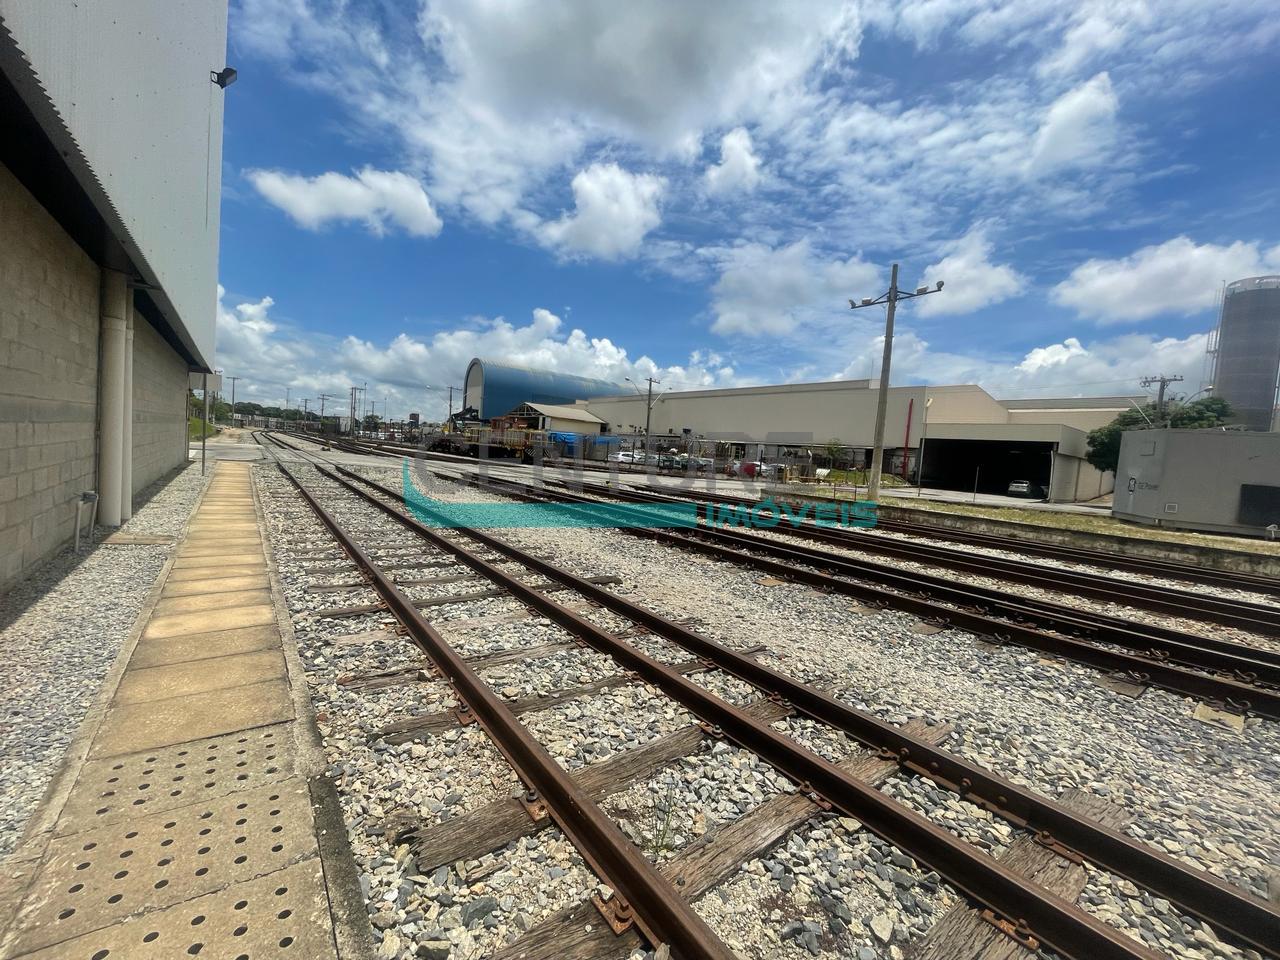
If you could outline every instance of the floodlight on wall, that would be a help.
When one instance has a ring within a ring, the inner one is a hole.
[[[219,71],[210,71],[210,80],[221,88],[224,89],[236,81],[238,74],[237,70],[232,67],[228,66]]]

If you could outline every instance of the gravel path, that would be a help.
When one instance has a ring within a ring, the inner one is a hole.
[[[0,599],[0,660],[10,665],[0,680],[5,705],[0,734],[0,856],[13,852],[25,825],[61,763],[63,756],[139,612],[173,545],[98,544],[94,550],[77,556],[70,545]],[[139,495],[146,502],[122,528],[122,532],[153,536],[179,536],[208,477],[201,477],[199,464],[190,464],[179,472],[158,481]],[[99,541],[109,531],[98,528]]]

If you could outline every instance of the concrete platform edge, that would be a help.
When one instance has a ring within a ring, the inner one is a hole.
[[[336,788],[324,772],[327,765],[321,735],[318,728],[286,600],[280,585],[276,560],[264,521],[266,516],[254,475],[258,464],[250,467],[250,484],[258,517],[276,621],[282,638],[282,647],[297,720],[293,726],[299,773],[306,778],[309,786],[321,865],[329,903],[338,956],[346,960],[377,960],[375,940]]]

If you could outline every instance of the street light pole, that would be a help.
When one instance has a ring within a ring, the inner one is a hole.
[[[243,377],[236,376],[226,378],[231,381],[231,426],[235,426],[235,402],[236,382]]]
[[[864,298],[859,302],[849,299],[850,309],[856,309],[887,303],[887,311],[883,354],[879,380],[876,417],[873,440],[873,451],[868,483],[867,499],[874,502],[879,500],[884,446],[884,439],[896,304],[899,300],[908,299],[942,291],[944,281],[938,281],[935,288],[919,287],[912,293],[900,291],[897,284],[899,266],[896,262],[892,264],[890,288],[885,294],[875,298]]]
[[[917,468],[917,498],[921,497],[923,478],[923,469],[927,436],[928,414],[929,409],[934,399],[927,397],[927,387],[926,389],[926,401],[924,407],[922,427],[922,433]]]

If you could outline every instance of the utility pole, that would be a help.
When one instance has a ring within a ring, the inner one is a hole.
[[[1164,405],[1166,389],[1169,384],[1183,381],[1183,377],[1179,375],[1173,376],[1158,375],[1143,378],[1140,383],[1144,389],[1158,383],[1157,410],[1157,419],[1164,425]]]
[[[287,411],[290,407],[290,387],[286,386],[286,401],[284,409]]]
[[[653,389],[654,385],[661,385],[661,382],[651,377],[647,377],[646,417],[644,430],[645,442],[644,449],[646,464],[649,456],[650,442],[651,412],[654,404]],[[638,394],[640,389],[630,377],[625,377],[627,381],[632,383]]]
[[[235,377],[228,377],[231,383],[231,425],[235,426],[235,400],[236,382],[243,377],[233,376]]]
[[[324,413],[325,401],[329,399],[336,399],[336,397],[328,395],[321,394],[319,398],[321,402],[320,417],[320,431],[322,435],[324,432]]]
[[[309,425],[309,403],[311,398],[303,398],[302,402],[304,407],[303,414],[303,431],[307,430]]]
[[[859,302],[849,299],[850,309],[856,309],[881,304],[887,304],[886,324],[882,362],[878,387],[877,408],[867,495],[868,500],[875,502],[879,500],[884,444],[884,435],[890,375],[892,345],[896,307],[898,301],[940,292],[944,282],[939,280],[933,289],[923,286],[910,293],[899,290],[897,283],[899,266],[895,261],[892,265],[890,289],[884,294],[875,298],[864,298]]]

